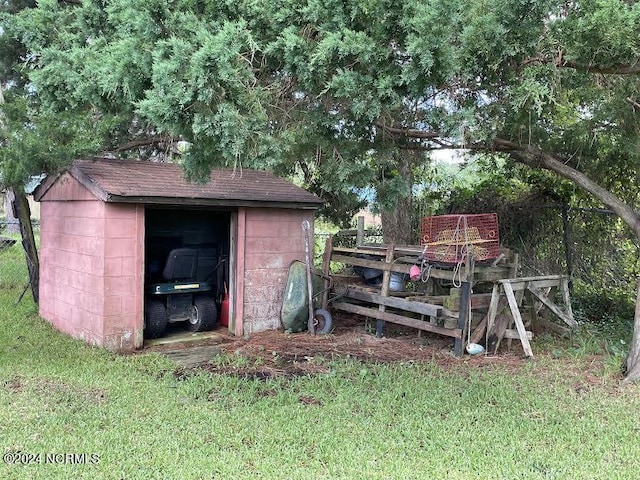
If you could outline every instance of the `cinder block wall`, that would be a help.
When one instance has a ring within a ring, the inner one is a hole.
[[[305,261],[305,238],[302,226],[303,219],[309,220],[313,235],[313,212],[304,210],[280,209],[247,209],[246,214],[244,293],[244,334],[280,328],[280,312],[289,265],[295,260]],[[314,247],[313,236],[310,247],[312,253]]]
[[[125,204],[105,204],[105,226],[103,264],[104,285],[103,296],[104,308],[103,312],[104,330],[103,345],[113,351],[130,351],[143,345],[144,264],[144,209],[143,205]]]
[[[40,296],[39,307],[41,316],[52,323],[56,329],[93,344],[102,344],[103,330],[103,291],[104,285],[101,254],[103,250],[104,218],[103,204],[96,200],[67,201],[42,201],[41,206],[42,216],[40,230]]]
[[[40,254],[40,315],[57,329],[72,336],[115,351],[130,351],[142,345],[143,285],[142,281],[144,210],[142,206],[123,204],[107,204],[98,200],[69,177],[69,181],[54,185],[41,201]]]

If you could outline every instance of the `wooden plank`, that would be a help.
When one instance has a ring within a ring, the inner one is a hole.
[[[412,301],[394,297],[385,297],[381,295],[352,288],[347,288],[344,297],[360,300],[387,306],[430,316],[439,316],[442,310],[441,306],[420,302]]]
[[[360,305],[356,305],[344,302],[336,302],[331,305],[333,309],[344,311],[382,320],[442,335],[457,338],[462,338],[462,331],[459,329],[451,329],[434,325],[426,321],[419,320],[388,312],[382,312],[374,308],[365,307]]]
[[[485,309],[490,306],[490,304],[492,297],[492,293],[487,293],[483,294],[471,294],[471,309],[476,310]],[[448,298],[450,296],[441,296],[444,298]],[[459,310],[451,310],[456,312]],[[456,316],[457,319],[457,313]]]
[[[338,247],[334,247],[333,251],[340,253],[350,253],[372,255],[377,255],[383,258],[386,254],[386,249],[378,248],[369,248],[371,247],[363,248],[356,248]]]
[[[358,216],[357,221],[356,241],[356,245],[357,247],[361,247],[363,245],[364,241],[364,216]]]
[[[335,233],[336,238],[337,237],[357,237],[358,231],[357,229],[344,229],[346,230],[341,230]],[[369,229],[364,229],[363,232],[365,236],[371,236],[378,235],[380,231]]]
[[[333,245],[333,238],[330,234],[325,241],[325,249],[323,255],[323,286],[324,290],[322,296],[322,302],[321,304],[322,308],[326,310],[328,306],[329,289],[330,285],[329,277],[330,269],[331,257]]]
[[[406,300],[416,302],[427,303],[438,306],[442,306],[444,295],[417,295],[414,291],[411,295],[405,298]]]
[[[524,352],[527,357],[533,357],[533,353],[528,339],[526,335],[526,330],[523,323],[512,286],[509,282],[504,282],[503,286],[515,325],[520,337]]]
[[[371,249],[373,247],[358,249],[338,247],[334,247],[332,251],[331,261],[369,268],[374,268],[384,271],[389,270],[395,272],[408,274],[411,266],[417,262],[417,258],[420,253],[414,257],[408,258],[397,258],[398,262],[386,264],[381,260],[366,259],[344,254],[359,254],[380,256],[385,255],[383,251]],[[509,273],[509,268],[503,267],[477,266],[476,264],[473,276],[474,282],[483,281],[498,281],[504,279]],[[453,281],[454,274],[453,270],[439,268],[432,266],[429,277],[450,281]]]
[[[221,328],[217,330],[201,332],[195,332],[187,331],[176,333],[171,333],[163,337],[151,339],[145,339],[144,344],[145,347],[149,347],[188,342],[193,342],[206,341],[211,342],[216,341],[220,343],[224,342],[229,339],[220,333],[227,330],[222,328]]]
[[[361,267],[376,269],[386,272],[394,271],[393,272],[409,274],[410,265],[394,263],[386,263],[382,261],[362,258],[351,256],[346,256],[333,253],[331,257],[331,261],[338,262]]]
[[[541,332],[539,328],[539,319],[538,314],[541,307],[542,309],[542,305],[528,289],[526,295],[527,302],[529,302],[531,306],[530,309],[530,318],[531,328],[536,335],[539,335]],[[545,296],[549,295],[548,294],[550,289],[545,289]]]
[[[564,303],[565,309],[565,313],[572,322],[575,322],[574,316],[573,314],[570,296],[569,278],[565,276],[562,280],[560,288]]]
[[[160,352],[165,356],[179,365],[186,367],[191,367],[210,362],[212,358],[221,353],[221,346],[217,345],[212,346],[192,347]]]
[[[519,334],[517,330],[510,329],[506,329],[504,333],[504,338],[517,340],[521,338],[520,337]],[[534,336],[533,332],[529,331],[526,331],[526,335],[528,340],[532,340]]]
[[[391,274],[390,270],[385,269],[383,275],[382,285],[381,290],[381,297],[388,297],[390,288],[390,282]],[[390,244],[386,251],[385,262],[385,266],[389,266],[393,263],[394,250],[394,246]],[[376,328],[376,335],[379,339],[383,336],[384,332],[384,319],[377,317]],[[385,304],[379,304],[378,308],[380,312],[385,312],[386,308]]]
[[[476,328],[473,332],[471,336],[470,343],[479,343],[482,339],[488,337],[488,335],[486,335],[489,321],[489,317],[492,312],[488,311]],[[493,308],[493,317],[495,320],[496,313],[504,309],[506,305],[506,301],[504,297],[499,297],[498,295],[497,306],[491,307],[491,303],[489,308]]]
[[[471,294],[471,309],[478,309],[487,308],[490,304],[492,297],[492,293],[488,293],[484,294]]]
[[[504,333],[507,329],[509,325],[512,321],[510,314],[505,313],[501,313],[496,316],[493,327],[489,332],[487,338],[487,351],[491,351],[495,354],[497,351],[504,336]],[[506,306],[506,299],[505,304]]]
[[[505,279],[501,280],[500,283],[514,283],[538,281],[555,280],[560,281],[563,277],[563,275],[548,275],[544,276],[521,277]],[[554,286],[560,285],[557,282]]]
[[[469,301],[471,290],[471,283],[468,281],[463,281],[461,287],[460,306],[457,327],[462,332],[462,336],[456,339],[454,347],[454,356],[461,357],[463,354],[464,335],[468,328],[468,319],[470,314],[469,307]]]
[[[554,303],[550,300],[544,296],[543,292],[542,292],[533,286],[531,284],[527,289],[534,295],[548,308],[559,318],[565,322],[568,325],[573,328],[577,327],[578,323],[572,318],[568,316]]]
[[[499,289],[499,285],[495,284],[492,290],[492,294],[487,315],[487,334],[490,334],[493,328],[496,316],[498,312],[498,308],[500,297]]]
[[[472,333],[470,339],[470,343],[479,343],[485,335],[486,328],[488,319],[488,315],[485,315]]]
[[[561,278],[546,278],[535,280],[526,280],[518,278],[519,279],[502,279],[497,282],[501,284],[509,283],[513,291],[519,291],[526,290],[529,285],[532,285],[538,288],[557,287],[561,284]]]
[[[484,281],[489,281],[493,282],[501,280],[508,276],[510,269],[506,267],[488,267],[476,266],[475,269],[473,278],[475,282]]]
[[[409,262],[414,262],[418,257],[422,255],[424,248],[423,246],[400,245],[396,245],[394,249],[394,255],[399,256],[409,256],[413,258]],[[349,249],[345,247],[340,247],[338,251],[349,253],[360,253],[365,250],[369,253],[385,256],[387,245],[373,245],[369,244],[360,249]]]
[[[238,274],[235,276],[236,282],[235,290],[232,290],[231,299],[234,305],[233,310],[236,313],[230,318],[229,330],[233,329],[233,333],[239,338],[244,335],[244,316],[245,294],[245,263],[246,241],[246,207],[238,207],[237,216],[237,234],[236,238],[237,244],[236,257],[236,267]]]

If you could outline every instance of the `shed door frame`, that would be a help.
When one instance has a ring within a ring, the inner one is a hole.
[[[243,327],[242,317],[244,292],[244,275],[237,275],[237,266],[241,265],[244,270],[245,224],[246,213],[244,207],[215,209],[215,207],[203,206],[189,209],[213,212],[229,212],[229,229],[228,236],[229,242],[228,265],[229,318],[228,332],[242,337]],[[146,228],[147,214],[150,207],[154,209],[185,210],[184,206],[175,204],[165,205],[147,205],[143,208],[141,229],[143,233],[141,237],[142,241],[140,247],[142,251],[141,271],[142,299],[142,310],[143,314],[140,319],[140,330],[142,333],[144,320],[145,283],[146,247],[145,249],[147,233]],[[242,232],[238,231],[242,227]]]
[[[230,305],[228,330],[232,334],[239,337],[244,334],[244,282],[246,234],[246,211],[245,207],[239,207],[231,214],[230,227],[230,244],[229,261]]]

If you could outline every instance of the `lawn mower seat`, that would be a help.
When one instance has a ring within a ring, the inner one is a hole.
[[[163,271],[163,276],[166,281],[191,281],[195,279],[197,264],[197,250],[190,248],[178,248],[170,251],[165,267]]]

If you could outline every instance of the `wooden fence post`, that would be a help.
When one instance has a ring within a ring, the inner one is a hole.
[[[356,246],[359,247],[363,246],[364,242],[364,216],[358,216],[357,219],[357,225],[356,242]]]
[[[385,269],[383,273],[383,277],[381,291],[381,296],[388,297],[390,285],[391,270]],[[378,319],[376,323],[376,337],[380,338],[384,335],[385,320]],[[393,262],[394,254],[394,245],[389,245],[386,252],[385,261],[386,264],[389,264]],[[379,306],[379,311],[385,312],[386,308],[384,304]]]

